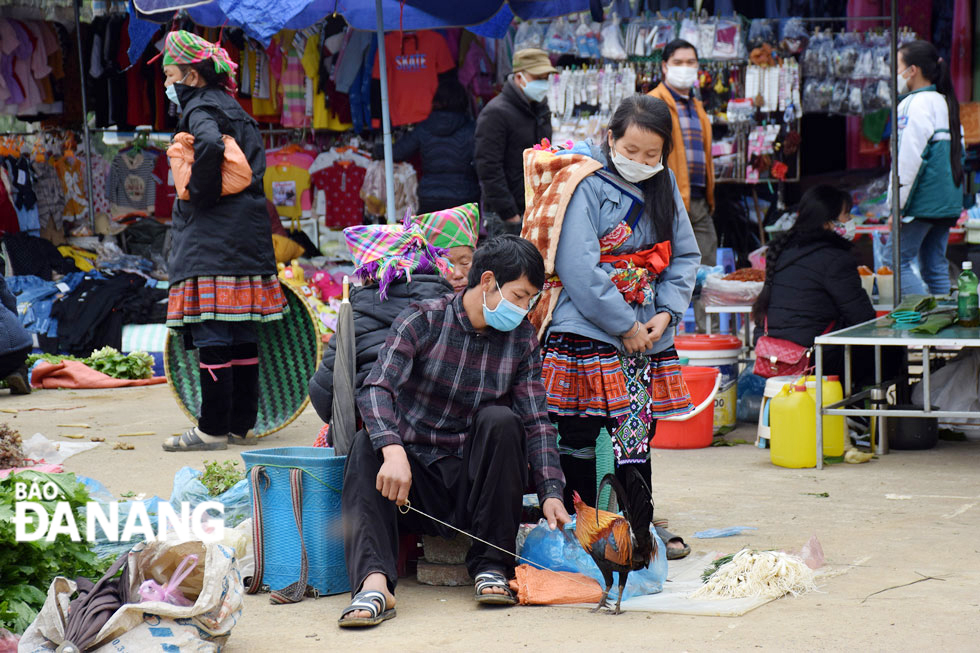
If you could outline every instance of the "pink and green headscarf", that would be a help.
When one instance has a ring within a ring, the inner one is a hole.
[[[430,244],[447,249],[452,247],[463,246],[475,248],[479,234],[479,209],[476,203],[469,203],[457,207],[420,215],[412,218],[421,228],[426,238]]]
[[[188,65],[211,59],[216,73],[227,73],[229,81],[226,90],[233,95],[237,88],[233,77],[239,65],[232,60],[225,49],[190,32],[183,30],[169,32],[166,36],[163,55],[163,65]]]
[[[450,266],[445,256],[445,249],[431,245],[426,239],[421,229],[407,215],[402,225],[366,225],[354,226],[344,229],[344,236],[355,267],[354,273],[363,282],[377,282],[380,287],[379,297],[384,301],[387,297],[387,287],[396,280],[405,276],[410,282],[412,274],[447,274]]]

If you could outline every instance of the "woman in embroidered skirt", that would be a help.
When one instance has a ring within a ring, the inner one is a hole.
[[[550,280],[561,287],[545,343],[544,376],[550,413],[559,430],[562,468],[566,477],[566,504],[571,509],[571,491],[577,491],[588,505],[595,505],[596,481],[595,447],[598,437],[611,437],[616,461],[616,474],[630,494],[630,485],[640,481],[627,469],[634,466],[648,484],[651,478],[649,446],[658,418],[685,413],[692,407],[673,343],[673,326],[681,319],[690,302],[700,257],[693,231],[672,173],[663,166],[670,152],[672,123],[668,107],[660,100],[639,94],[625,99],[616,109],[601,147],[588,143],[588,154],[604,167],[584,179],[575,189],[566,211],[555,258],[556,279]],[[681,539],[663,531],[669,557],[681,557],[690,551]],[[580,144],[573,151],[585,151]]]
[[[166,92],[181,113],[177,131],[193,135],[194,161],[187,186],[189,200],[177,199],[173,211],[168,327],[182,329],[186,343],[200,351],[201,412],[198,426],[167,440],[162,447],[168,451],[227,449],[227,444],[254,444],[250,431],[255,425],[258,402],[258,344],[255,323],[281,319],[287,303],[278,280],[263,188],[265,153],[255,121],[244,112],[233,96],[235,65],[224,49],[184,30],[167,34],[163,56]],[[223,195],[221,166],[224,159],[224,135],[232,137],[251,166],[251,184],[241,192]]]

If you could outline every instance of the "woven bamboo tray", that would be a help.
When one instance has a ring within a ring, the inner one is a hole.
[[[287,284],[281,284],[290,310],[281,320],[257,324],[259,356],[259,397],[257,421],[254,430],[257,437],[269,435],[287,426],[305,409],[309,401],[308,384],[322,356],[322,345],[313,311],[297,291]],[[201,400],[198,350],[185,350],[181,335],[175,330],[170,330],[164,354],[165,371],[170,389],[182,411],[196,424],[199,419]]]

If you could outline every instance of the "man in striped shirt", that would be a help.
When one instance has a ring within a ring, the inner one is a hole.
[[[556,430],[548,419],[539,346],[533,326],[523,318],[544,285],[544,262],[531,242],[510,235],[497,237],[475,252],[465,292],[413,304],[397,317],[357,400],[365,428],[354,437],[345,471],[342,507],[345,525],[345,557],[355,599],[341,617],[341,626],[372,626],[393,615],[399,530],[452,537],[456,532],[411,510],[401,515],[396,506],[410,505],[509,552],[513,550],[529,473],[550,526],[555,529],[571,520],[561,501],[564,482],[558,455]],[[514,557],[475,539],[467,556],[468,571],[477,580],[475,600],[484,603],[516,603],[505,579],[513,571]]]

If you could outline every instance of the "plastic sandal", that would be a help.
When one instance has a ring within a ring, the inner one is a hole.
[[[201,439],[197,433],[195,428],[190,428],[181,435],[171,437],[162,444],[164,451],[172,452],[181,451],[202,451],[223,450],[227,449],[227,441],[211,442],[206,442]]]
[[[396,616],[395,608],[387,609],[387,601],[383,593],[375,590],[357,592],[354,596],[350,604],[342,613],[338,622],[338,626],[347,628],[358,627],[372,627]],[[345,620],[344,616],[359,611],[365,611],[370,613],[371,617],[350,618]]]
[[[229,434],[228,439],[228,444],[239,446],[253,446],[257,444],[258,440],[253,431],[250,430],[246,435],[239,435],[232,433]]]
[[[487,571],[476,574],[475,581],[475,593],[474,598],[478,603],[498,605],[513,605],[517,604],[518,600],[506,579],[502,573],[495,571]],[[483,593],[486,588],[500,588],[505,590],[506,594],[492,593]]]
[[[667,524],[667,520],[655,520],[654,524],[657,534],[666,545],[674,541],[679,541],[682,547],[674,547],[666,546],[666,556],[668,560],[682,559],[691,553],[691,547],[684,542],[683,538],[672,533],[665,528]]]

